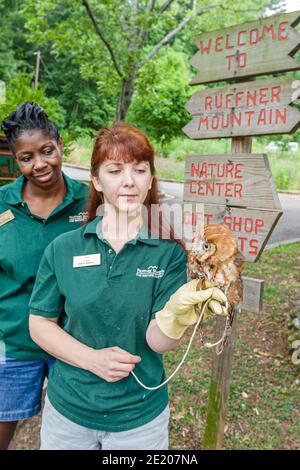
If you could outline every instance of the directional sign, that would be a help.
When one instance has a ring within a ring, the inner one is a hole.
[[[229,227],[235,236],[238,242],[240,252],[244,255],[246,261],[254,262],[259,258],[270,236],[282,213],[278,211],[261,210],[240,208],[233,207],[229,208],[217,205],[208,205],[204,204],[204,220],[206,224],[218,223],[223,223]],[[196,208],[197,204],[192,204],[192,211],[187,203],[187,210],[183,203],[183,223],[185,227],[185,233],[189,233],[189,227],[193,230],[198,229],[198,222],[203,216],[203,214],[199,214]]]
[[[200,91],[193,95],[186,105],[186,109],[193,115],[193,119],[182,129],[191,139],[202,139],[256,135],[289,133],[294,132],[300,124],[300,112],[288,104],[296,101],[300,94],[300,87],[295,87],[296,80],[291,79],[274,79],[274,80],[250,82],[223,87],[210,88],[204,91]]]
[[[200,50],[191,58],[191,64],[201,72],[192,80],[191,84],[214,82],[228,79],[258,75],[274,72],[296,70],[300,69],[300,65],[291,57],[299,47],[300,41],[300,35],[293,29],[298,23],[300,19],[300,11],[277,15],[260,20],[246,23],[221,30],[205,33],[195,38],[194,42]]]
[[[281,205],[274,184],[267,156],[260,154],[243,154],[235,153],[231,155],[188,156],[186,160],[183,205],[183,217],[184,233],[190,235],[191,231],[196,229],[203,223],[225,223],[234,233],[238,241],[240,250],[248,261],[256,262],[282,213]]]
[[[225,205],[234,206],[276,210],[281,211],[281,207],[269,165],[267,156],[262,154],[240,154],[236,153],[231,155],[188,156],[185,165],[184,201],[191,202],[199,202],[207,204]]]

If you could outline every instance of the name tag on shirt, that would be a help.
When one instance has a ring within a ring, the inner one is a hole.
[[[11,210],[8,210],[0,214],[0,226],[1,226],[9,222],[15,218]]]
[[[101,255],[102,254],[98,253],[96,254],[85,255],[79,256],[74,256],[73,259],[73,268],[101,265]]]

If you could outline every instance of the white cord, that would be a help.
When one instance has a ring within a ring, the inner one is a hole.
[[[137,382],[144,388],[148,390],[156,390],[167,384],[173,377],[178,371],[184,362],[188,354],[198,327],[202,320],[206,307],[208,303],[211,299],[209,298],[203,305],[197,322],[194,328],[194,330],[185,353],[181,361],[175,370],[164,382],[157,386],[153,387],[149,387],[142,383],[132,370],[131,373]],[[225,339],[226,335],[227,317],[226,319],[226,325],[222,336],[220,340],[215,343],[203,343],[205,347],[210,348],[217,346]],[[222,352],[223,348],[217,352],[218,355]]]

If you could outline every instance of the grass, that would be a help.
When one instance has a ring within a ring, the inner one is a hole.
[[[161,157],[162,149],[159,144],[155,145],[156,155],[156,162],[157,176],[162,179],[171,179],[182,182],[184,178],[185,159],[188,154],[205,154],[210,155],[230,153],[230,139],[224,139],[197,141],[184,138],[176,138],[164,146],[163,153],[168,157]],[[260,139],[253,138],[253,153],[268,153],[270,165],[277,189],[286,190],[300,190],[300,150],[294,153],[290,152],[266,152],[264,143]],[[75,164],[89,167],[93,144],[92,138],[87,137],[79,139],[72,144],[69,155],[66,161]]]
[[[246,264],[245,275],[265,279],[264,310],[258,314],[243,312],[238,320],[238,335],[235,346],[230,395],[225,428],[225,449],[300,449],[300,399],[298,378],[300,369],[291,363],[291,356],[286,340],[288,333],[288,317],[293,305],[292,301],[300,290],[300,274],[294,270],[300,263],[300,243],[282,246],[264,252],[258,264]],[[171,425],[170,440],[172,449],[201,449],[204,432],[211,371],[211,351],[203,348],[199,340],[195,340],[185,365],[169,385],[171,408]],[[172,372],[180,360],[186,347],[186,343],[178,350],[166,354],[166,363],[168,372]]]

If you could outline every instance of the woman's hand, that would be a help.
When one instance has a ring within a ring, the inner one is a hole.
[[[114,347],[106,348],[98,350],[92,348],[88,359],[87,370],[100,377],[108,382],[115,382],[127,377],[134,368],[136,364],[142,360],[139,356],[133,355],[122,349],[116,346]]]
[[[50,354],[59,359],[73,366],[87,370],[109,382],[114,382],[127,377],[134,368],[141,360],[140,356],[133,355],[126,351],[118,347],[105,348],[98,350],[92,348],[80,342],[62,329],[58,324],[58,318],[45,318],[41,316],[30,315],[29,323],[31,336],[34,341],[42,348]]]
[[[218,287],[212,287],[197,291],[198,279],[194,279],[180,287],[170,298],[163,309],[156,313],[156,317],[157,325],[165,335],[172,339],[176,340],[181,338],[188,327],[196,323],[198,319],[198,314],[195,309],[196,306],[200,310],[203,304],[211,298],[210,305],[211,311],[216,314],[221,314],[220,309],[223,314],[222,307],[226,305],[227,299],[224,293]],[[221,304],[216,307],[217,303]]]

